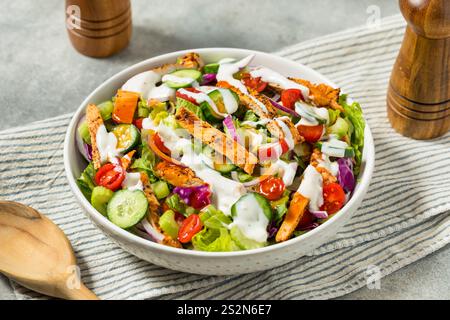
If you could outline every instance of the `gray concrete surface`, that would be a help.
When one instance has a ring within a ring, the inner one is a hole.
[[[73,111],[91,91],[107,78],[124,68],[139,61],[162,53],[189,48],[221,46],[254,49],[270,52],[295,43],[365,23],[368,19],[367,8],[371,5],[380,6],[382,17],[398,13],[397,1],[388,0],[220,0],[212,2],[205,0],[150,0],[133,0],[134,33],[130,46],[118,55],[101,60],[84,57],[73,50],[68,40],[65,29],[64,0],[33,1],[29,0],[14,1],[0,0],[0,113],[0,130]],[[381,290],[362,289],[343,298],[346,299],[450,299],[450,247],[436,253],[383,279]],[[13,298],[8,284],[4,279],[0,281],[0,299]]]

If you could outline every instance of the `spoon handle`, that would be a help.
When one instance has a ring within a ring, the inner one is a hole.
[[[99,300],[99,298],[90,290],[83,284],[81,284],[80,288],[72,289],[68,289],[68,288],[61,292],[61,298],[63,298],[69,300]]]

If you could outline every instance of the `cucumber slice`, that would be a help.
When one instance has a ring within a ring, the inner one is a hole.
[[[91,145],[91,139],[89,130],[87,122],[82,122],[78,128],[78,133],[82,139],[85,143]]]
[[[176,89],[185,88],[191,86],[193,82],[200,80],[202,76],[201,72],[195,69],[181,69],[183,70],[178,70],[171,73],[163,78],[164,83],[171,88]],[[168,80],[164,80],[165,77]]]
[[[159,181],[153,184],[152,185],[152,189],[154,193],[158,200],[165,198],[170,194],[170,190],[167,183],[163,181]]]
[[[226,174],[231,172],[235,170],[236,170],[237,167],[233,164],[229,163],[214,163],[214,169],[219,172],[222,173]]]
[[[347,122],[347,121],[340,117],[338,117],[334,125],[328,128],[328,132],[337,136],[338,139],[340,139],[346,135],[348,135],[347,134],[349,130],[349,126]]]
[[[255,199],[256,201],[262,211],[269,221],[271,221],[273,217],[273,215],[270,203],[266,198],[261,195],[257,193],[248,193],[243,196],[233,205],[231,209],[231,213],[232,217],[236,217],[243,208],[247,208],[247,206],[245,205],[241,207],[241,205],[245,204],[245,202],[250,201],[254,202]]]
[[[320,124],[326,124],[328,120],[320,116],[315,112],[314,107],[304,104],[305,103],[296,102],[295,105],[295,111],[303,118],[310,122],[317,122]]]
[[[205,120],[212,123],[217,123],[221,122],[224,118],[223,116],[217,114],[215,111],[208,102],[205,101],[200,104],[200,108],[202,111],[204,115]]]
[[[138,145],[140,136],[139,130],[133,125],[127,124],[122,124],[115,127],[111,132],[116,136],[117,140],[117,148],[122,150],[123,153],[126,153],[130,151]]]
[[[101,186],[98,186],[93,189],[91,197],[91,203],[93,207],[103,215],[106,216],[107,214],[107,205],[109,201],[110,201],[114,194],[114,192],[109,189],[106,188]]]
[[[112,118],[112,114],[114,107],[113,102],[111,101],[105,101],[105,102],[98,104],[97,107],[98,108],[103,120],[106,121],[111,119]]]
[[[320,142],[316,144],[318,145],[317,146],[321,151],[321,152],[327,155],[332,157],[343,158],[351,158],[355,157],[355,152],[353,148],[351,147],[341,148],[343,147],[336,146],[331,143],[327,142]]]
[[[144,193],[139,190],[131,191],[127,189],[116,192],[108,204],[107,209],[107,218],[116,225],[124,229],[132,227],[142,220],[147,213],[148,207],[148,202]]]
[[[205,65],[203,70],[205,74],[217,74],[220,67],[220,64],[216,63],[212,63],[212,64]]]
[[[178,236],[179,226],[175,219],[175,212],[171,210],[168,210],[160,217],[159,222],[160,227],[164,233],[165,232],[168,235],[173,239],[177,239]]]
[[[255,241],[256,240],[249,239],[243,234],[237,226],[233,226],[230,231],[230,235],[232,239],[240,249],[245,250],[249,250],[261,248],[266,246],[268,244],[264,242],[263,243]]]
[[[228,89],[218,89],[209,93],[208,95],[211,99],[216,105],[217,108],[220,113],[228,113],[228,111],[225,104],[224,98],[222,92],[228,91],[233,97],[237,104],[238,106],[240,102],[240,100],[238,96],[235,92]]]

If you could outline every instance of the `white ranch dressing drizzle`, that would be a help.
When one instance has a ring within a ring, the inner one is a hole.
[[[229,225],[230,229],[237,226],[242,233],[248,238],[255,241],[260,242],[266,242],[269,235],[267,231],[267,225],[269,224],[269,220],[264,213],[264,212],[255,197],[249,197],[244,199],[239,202],[239,210],[233,220],[233,223]]]
[[[236,100],[232,94],[229,90],[214,88],[216,87],[198,87],[197,90],[202,91],[199,93],[193,92],[183,89],[178,90],[180,93],[189,97],[195,100],[199,105],[203,102],[207,102],[211,107],[214,111],[216,113],[224,118],[229,115],[233,114],[237,111],[239,106]],[[210,93],[215,90],[219,90],[222,96],[224,103],[226,113],[219,111],[217,106],[214,102],[208,95]]]
[[[345,150],[350,146],[344,141],[342,141],[338,139],[335,135],[329,135],[329,140],[322,143],[322,147],[321,149],[322,153],[328,155],[328,156],[339,157],[344,157],[345,155]]]
[[[149,92],[146,98],[148,99],[152,99],[157,100],[161,102],[165,102],[169,100],[175,96],[176,90],[167,86],[166,84],[161,84],[160,86],[152,88]]]
[[[122,188],[127,189],[131,191],[139,190],[143,191],[143,184],[141,180],[141,175],[139,172],[135,173],[132,173],[126,172],[124,181],[122,183]]]
[[[228,83],[234,87],[238,89],[244,94],[251,98],[263,111],[264,113],[268,113],[268,110],[266,106],[252,95],[250,95],[245,85],[240,81],[234,78],[234,74],[238,73],[242,69],[246,67],[253,59],[256,56],[253,54],[237,62],[233,63],[227,63],[221,62],[219,68],[218,73],[216,77],[218,81],[224,81]]]
[[[161,81],[162,76],[154,71],[147,71],[136,75],[131,78],[122,86],[122,90],[134,92],[138,93],[148,100],[148,95],[151,90],[155,87],[157,83]]]
[[[268,236],[267,227],[269,221],[255,197],[249,197],[239,202],[239,209],[236,215],[233,220],[233,223],[229,225],[230,230],[233,226],[237,226],[244,235],[248,238],[254,240],[258,242],[263,242],[267,241]]]
[[[234,78],[234,74],[238,73],[242,69],[246,67],[253,59],[255,56],[254,54],[234,63],[230,63],[224,62],[220,63],[219,69],[216,77],[218,81],[224,81],[237,88],[243,93],[248,94],[248,91],[244,84],[240,81]]]
[[[297,192],[303,196],[309,199],[309,211],[319,211],[324,202],[323,195],[323,179],[320,173],[310,164],[305,170],[303,174],[303,179]]]
[[[245,121],[240,124],[243,126],[247,126],[255,128],[257,128],[257,126],[262,125],[260,126],[264,126],[266,125],[272,121],[272,119],[261,119],[261,120],[254,122],[256,121]]]
[[[296,83],[290,80],[286,77],[277,72],[265,67],[261,67],[251,71],[250,73],[252,77],[256,78],[260,77],[263,81],[275,84],[279,86],[284,90],[289,89],[297,89],[301,90],[303,97],[309,97],[309,89],[306,87]]]
[[[277,174],[282,177],[284,183],[286,187],[288,187],[292,185],[295,178],[296,172],[297,172],[298,164],[299,163],[295,162],[288,163],[280,159],[277,160],[277,161],[272,164],[270,168],[262,170],[264,175],[267,171],[272,173],[272,175]]]
[[[169,74],[162,76],[162,81],[165,82],[173,82],[182,85],[187,85],[192,83],[196,80],[191,78],[185,77],[180,77]]]
[[[198,155],[193,152],[185,152],[181,160],[182,163],[192,169],[199,178],[208,183],[211,189],[212,193],[211,199],[216,208],[220,210],[227,215],[231,215],[231,206],[235,203],[247,192],[243,184],[224,177],[218,172],[208,167],[205,163],[205,159],[201,156]]]
[[[328,155],[324,154],[322,154],[322,160],[319,160],[318,163],[318,167],[324,168],[334,176],[337,177],[339,170],[339,164],[330,160]]]
[[[112,162],[116,160],[115,159],[121,155],[122,150],[117,148],[117,139],[115,135],[111,132],[107,132],[105,125],[100,125],[97,131],[96,136],[96,142],[100,157],[100,163]]]
[[[285,138],[284,138],[289,148],[289,151],[293,150],[295,147],[295,142],[292,133],[289,128],[282,120],[284,117],[280,117],[282,118],[276,118],[275,120],[282,130],[284,134]],[[289,118],[286,117],[288,120]]]

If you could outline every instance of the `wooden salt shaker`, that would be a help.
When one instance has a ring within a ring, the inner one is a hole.
[[[446,134],[450,129],[450,0],[399,0],[400,8],[408,24],[402,46],[397,60],[393,69],[387,96],[388,116],[393,128],[405,136],[417,139],[432,139]]]
[[[125,48],[128,44],[131,37],[132,29],[132,21],[130,0],[66,0],[66,24],[70,40],[76,50],[85,55],[93,57],[106,57],[114,54]]]

